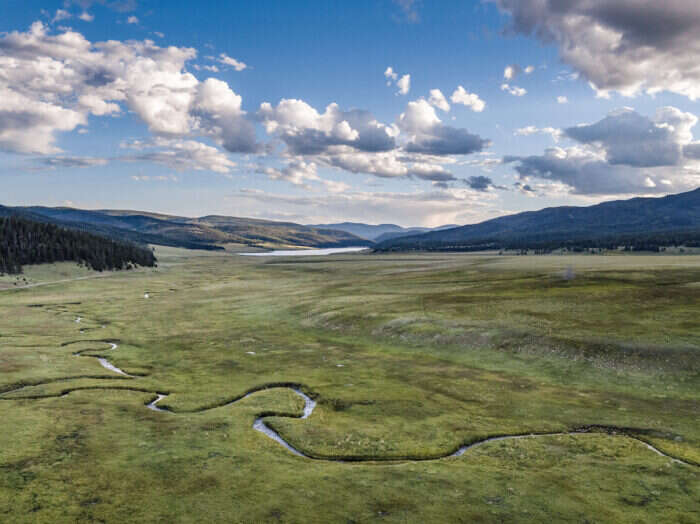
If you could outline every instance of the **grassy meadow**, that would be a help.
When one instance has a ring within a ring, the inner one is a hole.
[[[158,248],[159,268],[97,275],[70,265],[27,267],[26,279],[0,277],[0,522],[288,522],[292,523],[443,522],[700,522],[700,257],[695,255],[501,256],[494,254],[410,254],[272,258]],[[299,415],[304,402],[288,389],[266,389],[230,405],[224,404],[261,385],[296,383],[319,404],[308,420],[274,415],[266,422],[296,448],[319,461],[293,455],[251,427],[258,414]],[[454,458],[439,458],[463,445],[492,436],[573,431],[590,425],[602,428],[588,433],[489,442]],[[102,356],[136,378],[120,377],[89,356]],[[145,408],[157,393],[169,395],[158,405],[172,412],[155,412]],[[684,462],[680,464],[647,448],[644,442]]]

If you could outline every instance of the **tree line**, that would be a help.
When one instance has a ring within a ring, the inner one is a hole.
[[[0,274],[20,274],[24,265],[70,261],[79,263],[98,271],[111,270],[130,269],[135,266],[146,266],[151,267],[156,264],[156,259],[152,251],[146,247],[119,241],[84,232],[62,228],[52,224],[37,222],[14,216],[0,219]]]
[[[425,240],[421,239],[412,240],[407,239],[403,242],[380,244],[373,249],[376,251],[451,251],[460,252],[493,250],[522,251],[535,250],[539,255],[562,249],[577,252],[592,250],[605,250],[646,251],[659,252],[668,247],[700,247],[700,230],[683,231],[615,234],[602,235],[597,237],[569,237],[565,235],[544,234],[525,237],[487,238],[462,242],[458,241]]]

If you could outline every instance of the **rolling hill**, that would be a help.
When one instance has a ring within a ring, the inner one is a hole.
[[[0,207],[0,216],[16,216],[109,237],[114,239],[195,249],[223,249],[226,244],[238,244],[246,246],[266,248],[285,247],[338,247],[371,245],[369,241],[343,231],[314,228],[292,223],[220,216],[211,216],[192,218],[136,211],[108,210],[91,211],[70,208],[30,207]]]
[[[98,271],[108,270],[129,269],[134,266],[153,266],[156,261],[153,253],[150,249],[127,242],[123,242],[97,235],[65,228],[49,223],[36,221],[16,216],[0,217],[0,276],[4,273],[14,274],[21,273],[23,265],[72,261],[80,263]]]
[[[441,226],[437,228],[417,227],[406,228],[393,224],[382,224],[374,225],[362,223],[348,222],[343,223],[323,224],[308,226],[310,227],[344,231],[373,242],[379,242],[400,236],[407,235],[416,234],[458,226],[452,225]]]
[[[700,188],[689,192],[657,198],[637,198],[607,202],[589,207],[556,207],[501,217],[477,224],[390,239],[375,245],[377,251],[427,250],[462,250],[548,248],[575,246],[593,247],[607,245],[662,245],[666,242],[700,242]]]

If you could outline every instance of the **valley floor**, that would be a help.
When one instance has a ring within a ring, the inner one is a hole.
[[[516,256],[444,254],[367,255],[351,254],[309,258],[253,257],[158,248],[159,268],[99,275],[64,266],[28,268],[28,280],[0,285],[0,361],[0,521],[5,522],[544,522],[700,522],[700,256]],[[305,456],[297,456],[252,426],[260,416],[271,430]],[[488,441],[458,456],[442,458],[463,446],[500,435],[557,434]],[[314,399],[313,411],[303,419],[305,400],[294,388]]]

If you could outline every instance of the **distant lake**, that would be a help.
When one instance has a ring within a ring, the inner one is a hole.
[[[368,249],[367,247],[347,247],[345,248],[336,248],[314,249],[292,250],[276,250],[267,252],[253,253],[239,253],[240,255],[247,256],[319,256],[343,253],[359,252]]]

